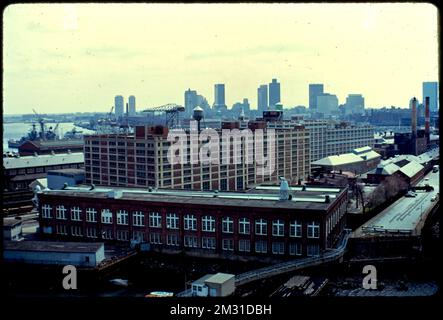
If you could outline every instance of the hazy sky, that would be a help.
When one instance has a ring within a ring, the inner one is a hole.
[[[84,111],[109,111],[115,95],[135,95],[137,100],[137,110],[169,103],[184,104],[184,91],[188,88],[194,89],[205,96],[212,106],[214,99],[214,83],[225,83],[227,107],[247,97],[254,109],[257,102],[257,87],[276,78],[281,82],[281,99],[284,106],[308,105],[308,83],[324,83],[326,92],[337,94],[340,103],[344,103],[348,93],[362,93],[367,106],[378,107],[394,105],[406,107],[410,98],[415,95],[421,100],[422,81],[438,81],[438,67],[437,9],[431,4],[403,4],[169,4],[47,4],[21,4],[8,6],[4,12],[3,82],[5,114],[31,113],[33,108],[42,113]]]

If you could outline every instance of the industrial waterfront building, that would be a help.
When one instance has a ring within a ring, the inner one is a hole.
[[[342,122],[331,120],[296,119],[295,119],[290,121],[302,125],[305,129],[309,131],[310,139],[310,154],[311,162],[326,157],[339,154],[351,153],[355,148],[368,147],[373,148],[374,144],[374,130],[373,126],[366,124],[353,124],[349,122]]]
[[[49,238],[62,239],[74,239],[86,241],[117,241],[128,242],[132,240],[143,243],[149,243],[151,250],[170,253],[185,252],[201,256],[222,257],[236,256],[287,257],[297,257],[314,256],[335,245],[340,238],[345,226],[345,214],[347,203],[347,188],[336,188],[317,186],[289,186],[263,185],[244,192],[214,192],[159,189],[143,190],[139,189],[103,188],[75,188],[69,187],[64,190],[44,190],[39,193],[39,217],[41,234]]]
[[[251,154],[257,151],[253,146],[242,139],[238,163],[233,163],[234,151],[231,147],[229,158],[230,164],[225,164],[221,161],[206,165],[199,161],[195,164],[188,163],[170,165],[167,156],[170,143],[167,139],[169,131],[166,127],[136,126],[134,134],[125,133],[117,134],[85,135],[85,158],[86,182],[98,185],[117,186],[169,188],[179,189],[232,191],[243,190],[250,186],[266,182],[278,182],[278,177],[282,176],[293,182],[306,179],[310,171],[309,132],[301,125],[294,123],[275,130],[275,170],[269,175],[257,175],[257,163],[245,163],[246,147]],[[245,126],[253,132],[257,129],[263,129],[265,145],[267,137],[266,131],[270,122],[265,120],[247,122]],[[241,122],[236,121],[222,123],[222,129],[240,129]],[[188,154],[192,153],[188,143]]]
[[[321,172],[340,171],[346,171],[351,172],[355,174],[360,174],[365,173],[377,167],[378,164],[380,163],[381,155],[376,152],[369,147],[363,147],[361,148],[355,148],[352,152],[343,154],[329,156],[318,160],[311,163],[312,167],[319,167],[321,170]]]
[[[3,211],[5,214],[26,212],[31,210],[33,206],[31,200],[33,193],[29,186],[33,182],[38,179],[46,178],[48,171],[60,169],[76,169],[83,168],[84,164],[84,157],[83,153],[67,153],[65,154],[58,154],[12,157],[3,157],[3,164],[4,175],[3,186]]]

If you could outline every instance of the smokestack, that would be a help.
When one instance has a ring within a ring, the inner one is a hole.
[[[412,100],[412,113],[411,117],[412,135],[412,146],[413,154],[416,155],[417,153],[417,105],[417,99],[414,97]]]
[[[412,133],[413,137],[416,137],[417,135],[417,106],[416,108],[417,99],[414,97],[412,100],[412,108],[411,121]]]
[[[430,115],[429,102],[430,98],[429,97],[425,97],[425,133],[428,145],[430,141]]]

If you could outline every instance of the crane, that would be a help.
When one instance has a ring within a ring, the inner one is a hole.
[[[149,113],[164,112],[166,116],[166,126],[170,127],[174,127],[174,125],[178,124],[178,118],[179,112],[182,112],[186,110],[183,106],[172,103],[169,103],[169,104],[147,109],[142,112],[147,113]]]
[[[40,130],[39,136],[40,134],[40,139],[44,140],[46,139],[45,135],[45,131],[44,120],[42,116],[37,113],[35,109],[32,109],[37,118],[38,123],[39,121],[41,132]]]

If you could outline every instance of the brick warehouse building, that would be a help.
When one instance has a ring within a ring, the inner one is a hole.
[[[185,252],[201,256],[224,257],[228,256],[297,257],[316,255],[328,248],[333,247],[340,237],[345,226],[345,215],[347,200],[347,188],[342,188],[299,186],[291,187],[290,193],[292,198],[285,200],[279,200],[279,186],[259,186],[247,192],[195,192],[183,190],[152,190],[105,188],[90,189],[69,187],[64,190],[44,190],[39,195],[39,210],[40,230],[47,238],[129,242],[132,239],[151,244],[151,249],[170,253]]]
[[[172,166],[169,162],[167,156],[170,143],[167,139],[169,130],[165,127],[136,126],[135,133],[124,133],[89,135],[84,135],[85,144],[84,148],[85,158],[86,182],[104,186],[139,187],[148,187],[196,190],[214,190],[231,191],[244,190],[248,187],[267,182],[278,182],[278,177],[283,176],[294,183],[307,178],[310,172],[309,132],[302,126],[295,124],[275,130],[275,170],[271,176],[265,176],[257,175],[256,163],[246,164],[244,158],[246,147],[251,152],[256,152],[254,147],[250,147],[242,139],[241,152],[235,155],[231,144],[230,164],[221,163],[208,165],[199,164],[179,164]],[[267,121],[251,121],[247,124],[251,131],[262,128],[266,133]],[[223,124],[223,129],[240,129],[240,122],[228,122]],[[240,157],[240,163],[233,164],[234,157]],[[268,135],[264,134],[265,144]]]

